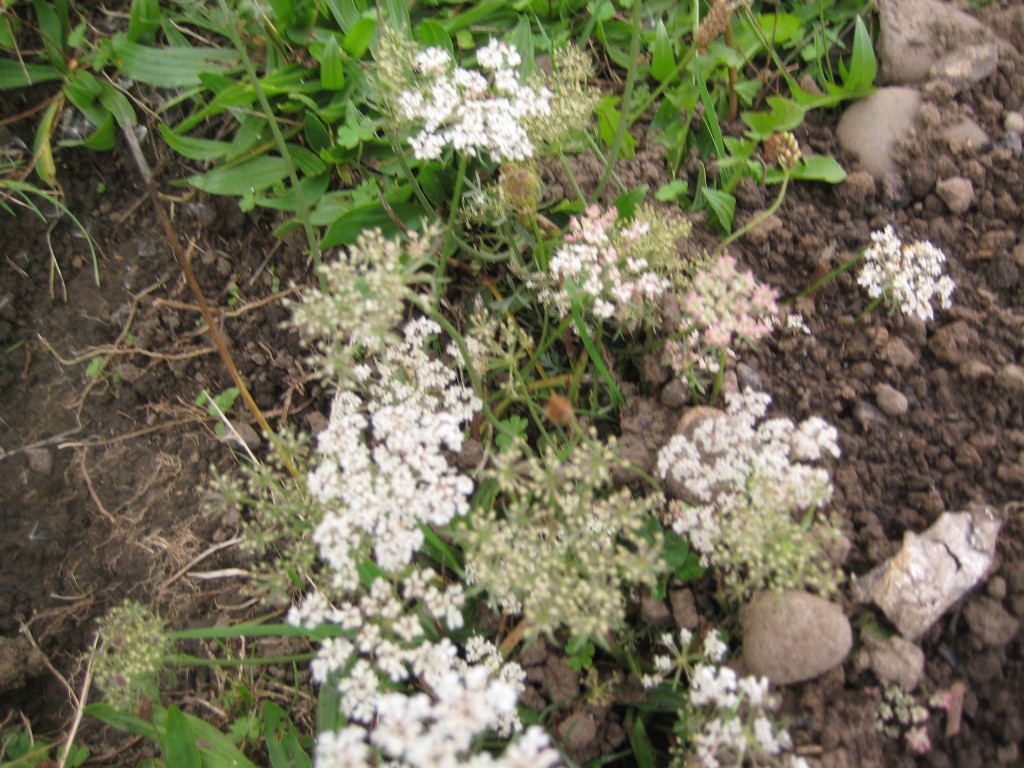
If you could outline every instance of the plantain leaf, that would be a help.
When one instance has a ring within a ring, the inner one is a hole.
[[[141,45],[132,41],[125,34],[113,37],[111,43],[119,68],[124,75],[139,82],[159,88],[186,88],[201,85],[199,74],[206,72],[223,72],[238,67],[238,59],[234,52],[212,47],[193,47],[161,48]]]
[[[288,176],[290,165],[286,159],[276,156],[260,156],[235,166],[216,168],[205,174],[188,177],[187,181],[197,188],[212,194],[237,196],[248,195],[265,189],[284,180]]]

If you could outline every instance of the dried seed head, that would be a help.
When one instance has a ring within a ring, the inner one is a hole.
[[[499,189],[501,197],[516,214],[523,216],[535,214],[541,198],[542,191],[541,182],[533,166],[507,163],[500,168]]]
[[[737,4],[732,0],[718,0],[712,5],[708,14],[701,23],[694,37],[694,45],[700,52],[705,52],[710,44],[720,36],[727,28]]]
[[[773,134],[763,144],[764,161],[770,165],[777,165],[790,169],[801,160],[802,156],[797,140],[791,132],[787,131]]]

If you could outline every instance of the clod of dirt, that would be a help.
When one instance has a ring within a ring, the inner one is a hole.
[[[968,119],[964,119],[941,130],[941,134],[949,146],[951,151],[956,154],[964,154],[974,150],[979,150],[989,146],[991,141],[987,133],[975,121]]]
[[[656,600],[651,595],[645,595],[641,598],[640,609],[641,620],[645,624],[652,627],[662,627],[670,625],[673,620],[672,615],[668,608],[663,601]]]
[[[1020,621],[1007,612],[998,600],[984,595],[970,601],[964,608],[964,615],[973,635],[984,645],[990,647],[1001,647],[1011,642],[1018,634],[1020,630]]]
[[[852,633],[849,621],[839,606],[815,595],[798,591],[760,593],[740,610],[740,619],[743,630],[743,660],[751,674],[768,677],[774,684],[783,685],[814,679],[842,663],[852,647]]]
[[[947,179],[941,180],[936,183],[936,193],[952,214],[962,214],[969,210],[975,199],[974,189],[970,180],[962,177],[954,177]]]
[[[954,367],[960,366],[968,357],[971,352],[980,348],[980,342],[978,332],[965,321],[957,320],[938,329],[933,336],[928,345],[931,352],[942,362]]]
[[[881,681],[894,683],[904,690],[910,692],[917,688],[924,674],[925,658],[923,651],[916,645],[897,635],[883,639],[868,635],[864,636],[864,648],[862,653],[866,658],[866,664]]]
[[[901,550],[888,561],[854,582],[854,590],[859,599],[877,604],[907,640],[915,640],[922,636],[943,613],[987,575],[992,565],[1001,522],[992,509],[987,507],[983,510],[943,514],[932,527],[921,534],[906,532]]]
[[[54,460],[52,452],[48,449],[44,447],[26,449],[25,455],[29,470],[36,474],[47,476],[51,474],[53,469]]]
[[[906,138],[914,127],[922,101],[920,93],[913,88],[891,87],[880,89],[866,99],[856,102],[845,111],[836,129],[836,135],[841,146],[857,156],[862,166],[876,180],[881,181],[886,174],[897,171],[897,167],[892,155],[897,142]]]
[[[31,644],[27,638],[21,636],[12,638],[0,636],[0,694],[19,689],[24,685],[27,679],[41,675],[47,671],[43,658]]]
[[[1019,395],[1024,394],[1024,367],[1010,363],[1001,368],[995,376],[995,382],[997,386],[1013,395]]]

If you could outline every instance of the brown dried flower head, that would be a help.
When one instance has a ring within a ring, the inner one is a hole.
[[[802,156],[797,140],[791,132],[786,131],[772,134],[763,144],[763,153],[765,162],[769,165],[778,165],[784,168],[790,169],[801,160]]]
[[[720,36],[725,31],[738,4],[733,0],[717,0],[711,7],[708,14],[701,23],[694,37],[694,45],[702,53],[706,51],[710,44]]]

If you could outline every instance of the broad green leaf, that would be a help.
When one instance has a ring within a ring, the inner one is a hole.
[[[200,162],[213,161],[223,159],[231,148],[230,142],[196,138],[179,135],[162,122],[158,128],[166,143],[177,153],[188,159]]]
[[[655,194],[655,199],[661,202],[670,202],[682,199],[687,195],[688,189],[688,181],[676,179],[660,187]]]
[[[320,82],[324,90],[333,91],[341,90],[344,86],[345,78],[343,56],[335,35],[329,35],[323,47],[320,63]]]
[[[307,111],[305,115],[304,124],[304,136],[309,147],[315,152],[319,152],[329,149],[332,144],[331,136],[329,130],[319,118],[312,112]]]
[[[642,185],[625,193],[615,200],[614,204],[618,212],[619,218],[627,220],[632,219],[635,214],[636,208],[642,203],[646,196],[649,186],[647,185]]]
[[[620,97],[612,95],[607,95],[595,106],[595,112],[598,117],[598,133],[603,142],[609,147],[613,144],[618,128],[620,117],[620,113],[616,106]],[[631,159],[635,154],[636,141],[627,130],[623,137],[620,153],[620,158]]]
[[[326,5],[342,32],[347,34],[360,19],[362,14],[361,10],[357,8],[353,0],[325,0]]]
[[[133,42],[123,35],[113,37],[111,44],[117,58],[117,65],[124,75],[144,84],[162,88],[185,88],[200,85],[199,74],[205,72],[223,72],[238,67],[237,55],[232,51],[209,47],[175,48],[160,48],[141,45]]]
[[[376,227],[380,228],[387,237],[399,233],[399,227],[380,203],[376,202],[351,209],[331,224],[321,242],[321,248],[329,248],[352,244],[364,229]],[[407,226],[414,226],[423,212],[418,204],[410,203],[398,203],[390,205],[391,211],[398,220]]]
[[[675,61],[671,43],[664,22],[659,18],[655,31],[650,69],[651,74],[657,81],[662,82],[671,76],[675,70]]]
[[[100,89],[99,100],[103,107],[114,116],[120,128],[127,129],[134,127],[137,122],[136,114],[127,97],[107,81],[100,81]]]
[[[787,13],[778,13],[774,14],[759,14],[757,19],[766,39],[775,45],[782,45],[787,43],[801,32],[802,26],[801,21],[797,16]]]
[[[430,19],[421,22],[416,32],[417,40],[425,46],[441,48],[449,53],[454,57],[454,47],[450,35],[440,23]]]
[[[287,144],[288,153],[295,167],[305,175],[313,176],[321,174],[326,170],[326,166],[323,160],[315,153],[306,147],[295,144]]]
[[[361,59],[368,49],[376,30],[376,18],[370,17],[365,17],[360,19],[348,29],[343,40],[342,47],[353,59]]]
[[[65,72],[71,52],[67,48],[67,38],[69,27],[66,4],[59,2],[51,2],[47,0],[33,0],[32,4],[35,11],[40,35],[47,57],[54,68]]]
[[[791,171],[791,179],[802,181],[817,181],[832,184],[838,184],[846,179],[847,174],[840,164],[831,156],[809,155],[802,158],[801,162],[794,165]],[[766,175],[766,184],[781,183],[783,176],[782,169],[773,168]]]
[[[19,62],[13,59],[2,58],[0,62],[0,90],[8,90],[58,80],[64,75],[52,66]]]
[[[129,18],[128,38],[134,42],[150,39],[160,27],[161,15],[159,0],[132,0]]]
[[[287,191],[279,195],[264,195],[258,194],[253,197],[253,202],[258,206],[275,210],[299,213],[301,207],[298,192],[294,187],[290,187]],[[320,199],[325,193],[330,181],[330,174],[323,173],[320,175],[303,177],[299,182],[302,194],[302,199],[307,209],[315,201]]]
[[[509,42],[518,50],[523,62],[521,71],[524,76],[531,75],[536,69],[536,59],[534,42],[531,25],[528,19],[521,18],[509,37]]]
[[[95,131],[86,138],[78,140],[61,140],[58,145],[65,147],[79,147],[95,151],[108,151],[114,147],[116,142],[116,127],[114,116],[108,112],[104,112],[102,120],[96,127]]]
[[[877,64],[870,37],[862,18],[858,16],[855,23],[855,27],[851,58],[848,70],[844,63],[840,60],[840,70],[843,80],[843,90],[849,93],[860,93],[866,95],[873,91],[874,82],[877,74]]]
[[[268,0],[274,12],[275,19],[282,24],[287,22],[292,16],[294,5],[292,0]]]
[[[300,745],[297,730],[285,711],[276,703],[267,701],[263,706],[263,720],[265,739],[272,768],[311,768],[312,762]]]
[[[162,751],[169,768],[202,768],[202,763],[192,730],[184,713],[176,706],[172,705],[166,712],[166,727],[162,747]]]
[[[776,132],[793,130],[802,123],[806,113],[806,109],[793,100],[777,96],[768,96],[767,103],[771,108],[771,112],[742,112],[741,118],[751,130],[747,134],[752,138],[762,140],[767,138]]]
[[[653,750],[642,719],[638,717],[631,718],[632,727],[627,727],[633,752],[638,768],[655,768],[654,755]]]
[[[271,156],[261,156],[232,167],[214,169],[205,174],[190,176],[185,180],[197,188],[212,194],[241,196],[263,190],[282,181],[289,175],[290,165],[287,159]]]
[[[411,24],[408,7],[405,0],[380,0],[379,4],[383,17],[383,22],[400,35],[409,32]]]
[[[700,193],[723,228],[727,231],[731,231],[736,201],[734,196],[724,191],[706,187],[701,188]]]

